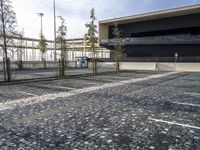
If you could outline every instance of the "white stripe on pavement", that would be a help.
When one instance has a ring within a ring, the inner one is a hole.
[[[200,105],[198,104],[186,103],[176,102],[172,102],[170,103],[181,105],[192,106],[196,107],[200,107]]]
[[[16,92],[19,93],[24,94],[32,96],[38,96],[35,94],[22,91],[18,91],[20,92]]]
[[[48,85],[48,86],[41,85],[38,87],[43,88],[49,88],[62,89],[71,90],[75,90],[76,88],[69,87],[61,86]]]
[[[189,92],[185,92],[184,94],[194,96],[200,96],[200,93]]]
[[[188,128],[196,129],[200,130],[200,127],[196,126],[194,126],[187,124],[176,123],[175,121],[167,121],[159,119],[155,119],[150,117],[147,119],[149,120],[157,122],[164,123],[171,125],[175,125]]]
[[[177,74],[177,72],[168,72],[170,73],[158,74],[142,78],[133,79],[117,82],[104,84],[104,85],[88,87],[81,89],[72,90],[68,92],[60,92],[53,94],[48,94],[40,96],[38,96],[27,98],[20,99],[12,101],[9,101],[4,103],[0,103],[0,110],[14,109],[16,107],[23,107],[29,105],[31,105],[48,101],[52,101],[57,99],[58,98],[66,98],[80,94],[89,92],[93,91],[102,90],[100,89],[110,88],[127,84],[132,83],[134,83],[147,80],[164,77],[167,76],[175,74]]]

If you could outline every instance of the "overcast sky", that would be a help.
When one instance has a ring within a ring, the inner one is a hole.
[[[92,8],[96,9],[95,10],[97,20],[103,20],[112,18],[132,15],[149,12],[167,9],[196,4],[200,4],[200,0],[56,0],[56,15],[61,16],[66,19],[68,30],[68,38],[82,38],[86,30],[85,29],[85,23],[87,23],[89,19],[89,13]],[[41,12],[44,13],[43,22],[43,26],[44,34],[47,39],[53,39],[54,35],[53,26],[53,0],[11,0],[15,11],[16,12],[19,29],[24,28],[25,36],[30,37],[38,38],[40,30],[40,19],[37,14]],[[60,22],[58,17],[57,20],[57,27]]]

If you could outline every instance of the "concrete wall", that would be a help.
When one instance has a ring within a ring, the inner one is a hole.
[[[194,72],[200,72],[200,63],[154,63],[156,62],[152,63],[139,63],[125,62],[127,63],[122,63],[121,68],[125,70],[153,70],[170,71],[177,71]]]
[[[114,63],[112,62],[98,62],[97,64],[97,68],[98,70],[109,71],[114,71],[115,69]],[[88,64],[88,68],[92,69],[92,62],[89,62]]]
[[[121,65],[121,69],[126,70],[155,70],[156,67],[156,63],[147,63],[149,62],[145,63],[140,62],[142,63],[138,62],[139,63],[135,62],[122,62]]]
[[[200,72],[200,63],[157,63],[157,70],[173,71],[179,71],[194,72]]]
[[[153,63],[145,62],[121,62],[121,64],[120,66],[122,70],[148,70],[155,71],[153,70],[170,71],[177,71],[194,72],[200,72],[200,63],[161,63],[151,62]],[[99,62],[98,64],[98,68],[106,68],[111,70],[115,70],[115,67],[114,62]],[[90,64],[89,62],[89,68],[93,67],[92,66],[91,62]]]

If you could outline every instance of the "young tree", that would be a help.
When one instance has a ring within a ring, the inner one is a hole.
[[[121,32],[118,27],[117,23],[114,24],[113,33],[115,41],[114,46],[115,51],[114,52],[114,57],[115,61],[116,71],[120,71],[120,61],[123,56],[123,45],[121,37]]]
[[[42,31],[40,35],[40,40],[38,46],[40,50],[41,54],[42,52],[42,57],[41,58],[44,64],[44,68],[46,68],[46,62],[45,55],[47,51],[47,47],[48,45],[44,36],[42,33]]]
[[[57,34],[57,42],[59,49],[60,47],[61,53],[61,58],[59,62],[60,74],[61,77],[64,77],[65,75],[65,70],[66,66],[65,63],[67,60],[67,44],[66,39],[67,31],[67,27],[65,21],[65,19],[60,16],[61,21],[61,25],[58,27]]]
[[[0,0],[0,36],[1,34],[0,39],[1,43],[3,43],[2,49],[3,51],[3,55],[4,73],[4,79],[5,81],[9,81],[11,80],[10,67],[10,60],[8,54],[8,44],[12,39],[13,33],[15,32],[16,22],[16,15],[14,11],[12,10],[13,8],[10,0]]]
[[[86,24],[85,25],[87,29],[87,33],[85,35],[86,44],[89,46],[89,50],[92,51],[93,55],[92,62],[93,74],[97,74],[97,46],[96,46],[98,43],[98,37],[95,35],[98,33],[97,29],[97,25],[95,25],[95,19],[96,21],[95,15],[94,8],[93,8],[90,13],[90,22]]]
[[[17,64],[20,70],[24,69],[23,68],[23,61],[22,60],[24,47],[23,49],[23,41],[24,31],[22,30],[23,31],[19,31],[15,33],[15,35],[18,39],[16,44],[14,44],[18,47],[17,48],[15,52],[17,53]]]

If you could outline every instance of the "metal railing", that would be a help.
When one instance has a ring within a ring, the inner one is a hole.
[[[126,38],[122,38],[121,40],[122,44],[126,45],[139,44],[200,44],[200,35],[171,35],[169,36],[161,36],[143,37]],[[116,39],[107,39],[105,40],[100,40],[100,44],[102,45],[106,45],[111,46],[115,44],[116,43]]]
[[[135,57],[127,58],[123,58],[119,61],[124,62],[200,62],[200,56],[194,56],[192,57],[177,57],[177,59],[174,57]],[[107,62],[113,62],[116,60],[112,59],[99,59],[104,62],[104,61]]]

